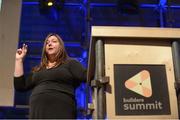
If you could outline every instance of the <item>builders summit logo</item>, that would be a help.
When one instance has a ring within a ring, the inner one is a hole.
[[[169,97],[167,82],[165,67],[165,65],[132,65],[126,64],[128,65],[122,64],[115,64],[114,67],[115,87],[115,101],[116,115],[166,115],[170,114],[170,110]]]

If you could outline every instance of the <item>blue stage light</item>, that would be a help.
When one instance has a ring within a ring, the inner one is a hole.
[[[167,0],[160,0],[159,5],[161,6],[165,6],[165,5],[167,2]]]
[[[82,58],[87,58],[87,51],[85,51],[87,50],[83,51],[82,56]]]

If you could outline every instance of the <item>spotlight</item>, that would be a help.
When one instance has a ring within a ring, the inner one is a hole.
[[[45,14],[49,13],[51,9],[55,9],[56,11],[61,10],[64,4],[64,0],[39,0],[39,5],[40,13]]]
[[[50,1],[46,4],[50,7],[51,6],[53,6],[53,2],[51,1]]]
[[[51,7],[55,4],[55,0],[39,0],[39,5],[40,7],[45,9],[46,8]]]

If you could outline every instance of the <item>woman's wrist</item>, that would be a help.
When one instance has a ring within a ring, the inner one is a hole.
[[[23,59],[22,58],[18,58],[17,60],[17,57],[15,61],[18,62],[23,62]]]
[[[23,75],[24,74],[23,67],[23,59],[16,59],[15,62],[15,66],[14,77],[18,77]]]

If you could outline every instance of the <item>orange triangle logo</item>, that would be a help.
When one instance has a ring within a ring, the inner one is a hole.
[[[142,71],[133,76],[129,79],[125,81],[125,87],[130,90],[136,93],[145,97],[151,97],[152,95],[152,91],[151,82],[150,75],[149,71],[145,70],[142,70]]]

